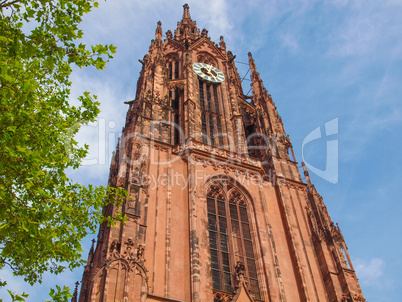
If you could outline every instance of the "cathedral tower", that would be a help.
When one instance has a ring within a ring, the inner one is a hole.
[[[189,6],[185,4],[182,18],[173,33],[169,30],[163,35],[161,22],[157,23],[156,31],[148,52],[141,61],[142,67],[137,85],[136,99],[129,102],[125,126],[110,167],[109,186],[128,189],[129,197],[121,207],[107,206],[103,215],[114,215],[120,211],[127,216],[127,221],[113,226],[101,225],[96,243],[91,248],[83,276],[80,293],[75,294],[74,301],[216,301],[365,301],[349,256],[343,236],[338,225],[334,225],[320,196],[311,182],[307,170],[303,167],[307,184],[303,182],[293,153],[292,146],[272,98],[264,87],[251,54],[249,53],[252,95],[244,95],[234,56],[226,47],[223,36],[218,44],[212,42],[206,29],[200,30],[190,15]]]

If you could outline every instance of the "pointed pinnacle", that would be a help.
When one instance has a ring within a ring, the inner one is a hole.
[[[189,11],[189,6],[187,3],[183,5],[184,10],[183,13],[183,19],[191,19],[191,17]]]
[[[307,169],[306,168],[306,167],[304,162],[301,163],[303,168],[304,174],[306,178],[307,184],[310,185],[311,185],[311,182],[309,174]]]
[[[79,281],[78,280],[75,284],[75,289],[73,295],[73,297],[71,301],[74,302],[78,301],[77,300],[78,292]]]
[[[248,52],[249,62],[249,64],[252,74],[257,72],[254,60],[251,53],[252,52]]]

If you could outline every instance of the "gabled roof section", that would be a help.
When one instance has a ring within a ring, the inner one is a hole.
[[[185,50],[185,46],[181,43],[175,40],[171,39],[167,39],[165,43],[164,47],[166,50],[168,46],[169,46],[178,51],[180,51]]]
[[[224,61],[226,61],[226,59],[219,48],[211,41],[209,37],[205,36],[194,42],[189,48],[189,49],[194,50],[196,50],[200,48],[205,44],[209,45],[208,46],[214,54],[220,57]]]

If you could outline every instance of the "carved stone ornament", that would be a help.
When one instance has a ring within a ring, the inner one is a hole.
[[[359,294],[355,294],[353,297],[353,301],[360,302],[366,302],[366,299],[362,296],[364,295]]]
[[[343,293],[341,300],[341,302],[349,302],[351,301],[350,296],[349,294]]]
[[[139,245],[137,249],[137,258],[139,259],[143,259],[144,254],[144,250],[145,248],[141,245]]]
[[[207,30],[204,28],[203,27],[201,34],[202,37],[206,37],[208,34],[208,30]]]
[[[336,242],[339,242],[343,241],[343,237],[338,228],[337,228],[333,222],[331,222],[331,234],[333,238]]]
[[[134,259],[135,257],[134,251],[132,250],[134,246],[134,243],[131,237],[127,239],[128,240],[124,242],[126,247],[124,254],[123,252],[123,257],[129,259]]]
[[[111,243],[109,251],[110,255],[110,257],[119,257],[120,255],[120,251],[121,243],[116,240],[115,240]]]
[[[254,299],[254,295],[251,294],[251,291],[248,283],[245,277],[244,278],[245,272],[245,266],[243,262],[241,261],[237,261],[237,263],[235,267],[236,282],[235,287],[235,295],[232,300],[232,301],[245,302],[251,302],[255,301]]]
[[[167,38],[169,39],[173,39],[173,35],[171,31],[172,30],[168,30],[166,33]]]
[[[233,294],[231,294],[224,292],[218,292],[214,291],[214,301],[217,302],[228,302],[232,301],[233,297]]]
[[[169,147],[165,146],[166,145],[155,144],[151,146],[156,150],[164,152],[168,152],[169,151]]]
[[[284,179],[280,179],[278,182],[279,186],[284,187],[289,187],[289,183],[285,180]]]
[[[237,261],[237,265],[236,263],[235,268],[236,275],[239,279],[241,275],[242,276],[244,277],[246,271],[244,263],[241,261]]]

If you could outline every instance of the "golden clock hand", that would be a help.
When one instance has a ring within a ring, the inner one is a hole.
[[[212,74],[211,73],[211,71],[213,67],[212,65],[209,65],[208,73]]]
[[[210,77],[212,77],[216,82],[216,78],[217,74],[211,69],[215,67],[213,65],[209,65],[209,67],[208,72]]]

